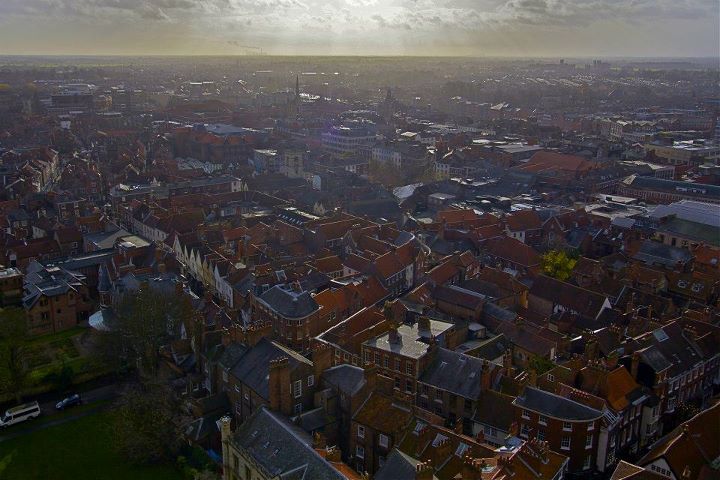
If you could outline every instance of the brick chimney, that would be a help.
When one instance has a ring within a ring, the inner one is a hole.
[[[420,330],[429,331],[431,323],[430,318],[425,316],[420,316],[422,317],[419,317],[417,322],[418,326],[418,330]]]
[[[332,348],[324,344],[318,343],[312,351],[312,360],[314,367],[314,374],[317,382],[324,371],[332,366],[333,351]]]
[[[280,412],[286,415],[290,415],[292,411],[291,384],[289,359],[285,357],[269,361],[269,398],[271,410]]]
[[[632,355],[631,360],[630,373],[633,379],[637,379],[638,372],[640,361],[640,353],[635,351]]]
[[[313,448],[316,449],[326,449],[327,447],[327,439],[323,433],[319,432],[315,432],[313,435]]]
[[[506,376],[510,377],[514,377],[514,371],[512,357],[512,353],[510,349],[506,349],[503,355],[503,366]]]
[[[250,347],[254,346],[263,338],[272,336],[273,329],[271,322],[263,322],[265,323],[252,324],[247,327],[241,327],[242,329],[240,341]]]
[[[416,466],[415,480],[432,480],[434,473],[434,469],[433,469],[431,460],[427,460],[426,462],[419,462]]]
[[[373,392],[376,388],[378,374],[377,376],[377,367],[373,366],[368,366],[364,369],[363,373],[366,385],[367,392]]]
[[[229,444],[232,435],[231,426],[231,419],[229,416],[225,416],[220,419],[221,425],[222,456],[223,462],[223,480],[227,480],[232,477],[230,457]]]
[[[336,446],[331,446],[326,448],[326,460],[330,462],[340,462],[341,460],[341,450]]]
[[[399,334],[397,325],[392,325],[392,326],[388,333],[388,340],[390,344],[402,344],[402,336]]]
[[[490,390],[492,383],[491,373],[491,369],[488,361],[483,359],[483,363],[481,369],[481,390],[486,391]]]

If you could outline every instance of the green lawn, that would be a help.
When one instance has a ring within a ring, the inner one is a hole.
[[[129,479],[140,480],[177,480],[181,476],[172,466],[132,467],[114,451],[111,442],[111,433],[107,425],[112,419],[112,412],[103,412],[90,415],[74,421],[52,427],[4,442],[0,442],[0,479],[5,480],[82,480],[86,479],[121,480]]]

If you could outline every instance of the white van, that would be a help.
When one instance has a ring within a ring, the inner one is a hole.
[[[5,413],[0,420],[0,427],[7,427],[26,420],[38,417],[41,413],[39,405],[37,401],[25,404],[10,408]]]

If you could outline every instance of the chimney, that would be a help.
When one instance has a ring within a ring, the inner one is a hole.
[[[537,386],[537,372],[535,369],[531,368],[529,369],[528,370],[528,385],[533,386],[533,387]]]
[[[430,318],[423,316],[422,316],[418,318],[418,330],[429,331],[431,323]]]
[[[366,384],[366,389],[369,393],[375,390],[377,382],[377,367],[373,366],[366,366],[363,372],[364,377]]]
[[[631,364],[630,373],[633,379],[637,379],[638,372],[640,360],[640,353],[635,351],[632,355],[631,360]]]
[[[399,345],[397,344],[402,344],[402,337],[399,333],[398,331],[398,327],[394,324],[391,329],[390,329],[388,333],[389,337],[388,339],[390,344]]]
[[[505,375],[509,377],[513,377],[514,371],[512,361],[512,353],[510,349],[506,349],[503,355],[503,367],[505,371]]]
[[[486,391],[490,390],[492,382],[491,375],[491,371],[489,363],[487,360],[483,360],[483,363],[481,369],[481,390]]]
[[[416,466],[415,480],[432,480],[434,474],[434,470],[432,466],[431,460],[427,460],[426,462],[419,462]]]
[[[241,341],[249,347],[255,346],[262,338],[271,336],[273,328],[271,322],[266,322],[259,324],[252,324],[247,327],[240,327],[242,330]]]
[[[483,431],[482,427],[475,436],[475,440],[479,443],[481,444],[485,443],[484,429]]]
[[[341,450],[336,446],[331,446],[326,448],[326,460],[329,462],[341,462]]]
[[[232,435],[231,426],[231,419],[229,416],[225,416],[220,419],[221,425],[222,456],[223,462],[223,476],[224,480],[232,477],[230,457],[229,444]]]
[[[280,412],[289,416],[292,412],[291,386],[289,361],[287,357],[271,360],[269,367],[269,398],[271,410]]]
[[[463,435],[464,434],[463,421],[461,417],[460,419],[456,420],[454,427],[454,432],[459,435]]]
[[[327,439],[323,433],[319,432],[315,432],[313,435],[313,448],[316,449],[326,449],[327,447]]]
[[[312,353],[312,360],[314,367],[314,373],[316,381],[318,381],[324,371],[332,366],[332,358],[333,352],[332,348],[322,343],[318,343]]]

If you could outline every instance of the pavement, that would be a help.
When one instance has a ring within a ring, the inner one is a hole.
[[[112,402],[100,404],[100,402],[112,400],[118,397],[123,385],[109,385],[81,393],[83,404],[98,404],[96,407],[86,409],[76,414],[72,414],[59,416],[60,411],[55,409],[55,404],[64,398],[64,395],[57,398],[40,404],[41,416],[36,419],[30,420],[18,425],[24,427],[16,430],[14,427],[8,427],[12,429],[12,433],[4,434],[0,431],[0,443],[6,441],[48,428],[58,425],[74,421],[78,419],[112,407]],[[47,420],[55,416],[59,417],[54,420]],[[66,412],[72,412],[72,406]],[[41,419],[43,423],[38,423]]]

